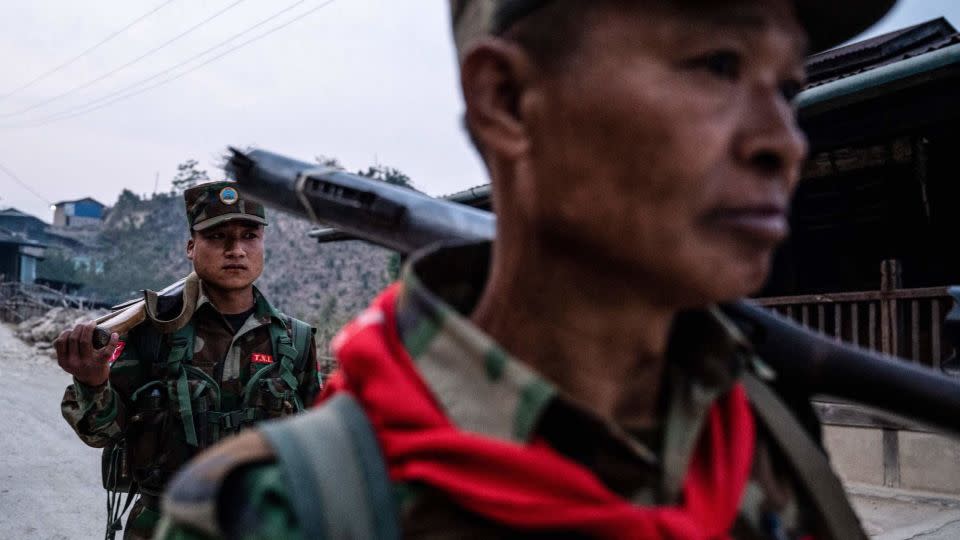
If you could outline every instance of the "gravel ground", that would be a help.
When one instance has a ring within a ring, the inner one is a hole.
[[[85,446],[76,436],[60,415],[59,404],[70,377],[59,369],[55,361],[15,338],[10,326],[0,323],[0,457],[0,539],[85,539],[102,537],[105,523],[105,493],[100,486],[100,451]]]

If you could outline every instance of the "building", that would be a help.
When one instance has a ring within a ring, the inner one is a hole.
[[[954,154],[960,139],[955,127],[960,111],[956,90],[960,81],[960,33],[942,18],[812,56],[808,61],[810,85],[798,98],[800,121],[810,140],[811,154],[794,200],[791,237],[778,254],[771,280],[760,301],[826,334],[936,367],[953,349],[942,333],[942,320],[952,303],[946,286],[960,283],[960,252],[954,250],[955,204],[960,198],[960,187],[955,180]]]
[[[38,262],[43,259],[46,245],[4,229],[0,229],[0,282],[6,281],[24,283],[32,283],[36,280]]]
[[[38,238],[44,235],[47,224],[40,219],[32,215],[23,212],[15,208],[10,207],[5,209],[0,210],[0,228],[4,229],[11,232],[23,234],[34,238]]]
[[[63,201],[59,202],[54,205],[54,214],[53,225],[59,227],[78,227],[97,226],[101,224],[104,216],[105,205],[89,197],[71,201]]]

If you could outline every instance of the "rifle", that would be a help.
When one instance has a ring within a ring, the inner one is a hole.
[[[225,169],[243,187],[245,196],[360,239],[407,254],[445,241],[492,240],[495,235],[495,218],[491,213],[421,194],[413,190],[351,174],[336,168],[318,166],[261,150],[245,152],[232,148]],[[933,370],[847,344],[838,343],[746,300],[739,300],[720,307],[747,335],[758,355],[776,372],[779,379],[803,388],[809,395],[825,395],[856,402],[900,416],[908,417],[956,435],[960,434],[960,381]],[[951,316],[960,320],[960,310],[954,309]]]
[[[131,300],[113,307],[111,312],[97,319],[92,341],[94,348],[99,349],[109,344],[111,334],[115,332],[122,335],[147,320],[158,330],[163,333],[171,333],[185,326],[193,315],[199,293],[199,280],[194,272],[158,292],[144,290],[142,298]],[[161,319],[161,313],[167,313],[170,307],[175,307],[179,304],[180,308],[175,317],[168,320]]]

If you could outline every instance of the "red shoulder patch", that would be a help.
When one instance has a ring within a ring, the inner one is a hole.
[[[251,363],[262,364],[273,364],[273,358],[270,354],[256,353],[252,353],[251,358]]]
[[[114,351],[108,359],[108,363],[113,363],[119,358],[123,351],[125,347],[125,342],[119,340]]]

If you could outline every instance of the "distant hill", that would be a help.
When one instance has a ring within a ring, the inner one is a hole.
[[[156,290],[186,275],[192,268],[184,252],[188,235],[183,201],[179,195],[159,194],[145,199],[125,190],[106,216],[103,227],[82,246],[52,248],[38,270],[41,276],[62,281],[84,283],[80,293],[109,302],[116,302],[136,296],[141,289],[148,288]],[[390,280],[391,252],[357,241],[320,245],[306,235],[312,224],[282,213],[268,211],[269,224],[265,234],[265,270],[257,285],[276,307],[289,314],[318,326],[318,340],[322,352],[336,330],[362,309]]]

